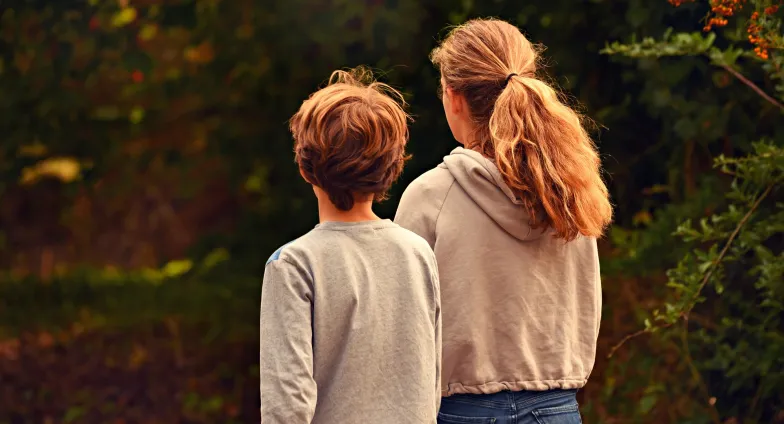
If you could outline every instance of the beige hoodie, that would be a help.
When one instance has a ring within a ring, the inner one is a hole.
[[[416,179],[404,192],[395,219],[396,223],[424,237],[435,251],[441,285],[443,340],[441,396],[459,393],[487,394],[501,391],[571,389],[584,387],[594,364],[601,309],[601,291],[597,247],[595,238],[580,237],[570,242],[555,238],[550,230],[532,230],[525,211],[492,162],[475,151],[457,148],[439,166]]]

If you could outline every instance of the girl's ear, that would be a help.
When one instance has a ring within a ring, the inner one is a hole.
[[[460,94],[448,87],[444,88],[444,96],[448,99],[447,103],[451,113],[458,116],[462,115],[463,112],[466,107],[465,98]]]

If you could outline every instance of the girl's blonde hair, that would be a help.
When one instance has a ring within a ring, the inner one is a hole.
[[[553,227],[557,237],[572,240],[579,235],[599,237],[611,221],[612,211],[606,186],[601,177],[601,164],[595,146],[583,126],[582,117],[562,101],[554,88],[536,77],[538,52],[516,27],[506,22],[494,19],[482,19],[470,21],[453,29],[442,43],[431,54],[431,60],[439,69],[445,86],[465,97],[474,123],[474,135],[465,147],[479,151],[495,161],[505,181],[523,203],[529,214],[532,227]]]

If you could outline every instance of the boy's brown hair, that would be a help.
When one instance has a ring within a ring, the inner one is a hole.
[[[357,68],[349,71],[335,71],[330,78],[328,86],[312,94],[290,120],[290,127],[295,143],[295,159],[307,181],[325,191],[331,201],[338,209],[348,211],[354,206],[356,196],[372,194],[376,201],[386,200],[388,190],[401,173],[405,162],[410,157],[404,152],[408,138],[407,115],[403,109],[406,105],[402,94],[389,86],[374,80],[371,71],[364,68]]]

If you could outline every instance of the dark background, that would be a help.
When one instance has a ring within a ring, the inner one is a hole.
[[[641,327],[647,311],[660,307],[668,294],[665,274],[691,247],[671,235],[681,220],[706,216],[723,207],[729,179],[713,170],[712,161],[718,154],[743,155],[761,135],[782,143],[784,120],[748,87],[700,56],[631,60],[599,53],[610,42],[661,36],[667,28],[699,32],[708,1],[674,7],[665,0],[461,0],[176,0],[0,1],[0,131],[0,363],[0,423],[258,423],[258,307],[263,263],[276,248],[309,230],[318,221],[315,198],[296,170],[286,122],[309,93],[323,85],[333,69],[366,64],[377,70],[380,79],[404,91],[414,117],[408,151],[414,155],[388,201],[376,206],[379,216],[392,218],[402,189],[455,147],[436,94],[438,76],[427,55],[449,26],[477,16],[497,16],[519,26],[532,41],[546,45],[546,73],[596,125],[592,132],[601,152],[615,210],[615,224],[601,243],[605,303],[597,364],[588,386],[580,394],[585,423],[681,422],[756,422],[782,420],[781,378],[767,381],[783,351],[780,324],[774,323],[770,334],[780,344],[750,340],[739,329],[717,345],[698,337],[689,357],[666,336],[634,339],[606,360],[610,346]],[[723,304],[711,290],[711,302],[695,311],[695,334],[744,313]],[[775,84],[753,65],[747,75],[767,91]],[[753,307],[759,300],[739,288],[731,302]],[[764,352],[768,362],[746,352],[715,353],[745,344],[748,352]],[[753,364],[773,364],[768,373]],[[720,35],[719,46],[734,42]]]

